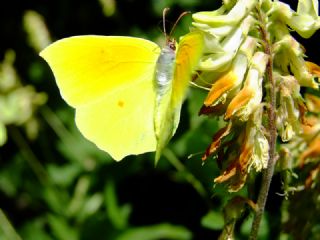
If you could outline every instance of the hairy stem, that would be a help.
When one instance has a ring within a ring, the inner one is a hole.
[[[263,171],[262,176],[262,180],[260,190],[257,201],[257,205],[258,207],[253,220],[251,232],[249,238],[251,240],[257,239],[259,228],[264,211],[269,190],[273,174],[276,161],[276,153],[275,151],[277,134],[276,125],[276,111],[275,113],[276,105],[276,90],[275,81],[273,77],[273,69],[272,50],[269,35],[266,26],[265,18],[259,8],[258,13],[260,20],[261,26],[260,30],[262,35],[263,41],[265,44],[265,53],[270,56],[267,66],[266,71],[266,82],[269,87],[267,94],[268,94],[269,106],[267,114],[268,114],[268,131],[269,139],[268,137],[269,147],[269,159],[267,168]]]

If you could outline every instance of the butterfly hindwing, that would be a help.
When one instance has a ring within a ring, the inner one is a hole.
[[[157,140],[156,161],[158,160],[163,149],[175,132],[179,124],[181,107],[193,72],[199,63],[203,50],[203,35],[199,32],[191,32],[182,37],[177,50],[174,64],[174,68],[171,85],[168,89],[167,93],[162,96],[161,104],[158,109],[162,110],[161,118],[157,118],[158,123],[154,125],[159,126],[156,130]]]

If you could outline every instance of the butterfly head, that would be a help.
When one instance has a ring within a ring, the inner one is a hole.
[[[176,43],[175,39],[171,38],[167,38],[166,40],[166,44],[171,50],[175,51],[176,49]]]
[[[166,15],[169,10],[169,8],[165,8],[163,11],[163,30],[166,40],[166,47],[167,45],[170,49],[175,51],[176,49],[176,43],[175,39],[172,36],[173,31],[175,30],[177,24],[184,15],[191,13],[186,11],[180,14],[180,15],[173,26],[169,34],[169,36],[166,31],[165,20]]]

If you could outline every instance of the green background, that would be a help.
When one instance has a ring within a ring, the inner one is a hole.
[[[135,157],[131,156],[117,163],[81,136],[74,124],[74,112],[61,98],[48,65],[38,56],[39,48],[30,38],[38,39],[48,31],[53,41],[69,36],[89,34],[108,35],[127,35],[146,38],[163,45],[162,21],[162,11],[164,7],[171,7],[166,25],[169,29],[181,13],[187,10],[192,12],[217,9],[221,1],[173,0],[161,1],[121,0],[117,1],[105,0],[103,4],[97,0],[36,0],[24,1],[12,0],[1,6],[0,23],[1,44],[0,49],[0,59],[3,63],[0,77],[0,81],[13,81],[12,87],[0,89],[1,100],[10,99],[19,99],[21,105],[32,106],[31,116],[19,110],[18,100],[4,106],[1,110],[14,114],[7,122],[2,120],[6,130],[7,138],[0,151],[0,239],[30,239],[34,240],[59,239],[101,239],[136,240],[165,239],[217,239],[223,227],[223,217],[222,208],[234,195],[227,192],[224,186],[215,186],[212,181],[220,173],[213,159],[204,164],[201,161],[201,156],[219,125],[217,119],[208,119],[197,115],[206,93],[197,89],[191,90],[182,110],[181,124],[158,165],[154,167],[153,152]],[[274,178],[267,206],[266,222],[262,226],[261,239],[274,239],[279,236],[281,219],[280,215],[283,198],[275,193],[281,192],[281,179],[279,173]],[[247,210],[241,216],[235,228],[239,239],[246,239],[251,224],[245,218],[253,216]],[[188,32],[191,21],[190,15],[183,18],[174,32],[176,37]],[[312,48],[314,40],[304,41],[304,46],[309,49],[308,56],[318,63],[319,48]],[[43,17],[44,28],[26,19],[31,10]],[[12,96],[19,90],[23,89],[23,95],[26,86],[31,87],[30,93],[20,99]],[[250,184],[254,193],[257,189],[259,183],[259,177]],[[247,190],[245,187],[238,195],[245,195]],[[2,69],[9,64],[12,71]]]

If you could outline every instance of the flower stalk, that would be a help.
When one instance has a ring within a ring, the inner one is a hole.
[[[263,170],[262,175],[262,180],[260,190],[257,201],[257,210],[255,213],[249,238],[251,240],[257,239],[259,228],[264,211],[269,190],[276,162],[276,151],[275,153],[276,145],[277,134],[276,121],[277,118],[276,113],[276,87],[275,80],[273,76],[273,62],[272,57],[269,57],[268,62],[266,68],[265,76],[266,82],[269,86],[268,97],[269,101],[268,112],[268,134],[267,132],[269,147],[269,158],[267,168]],[[264,20],[266,17],[262,16],[263,13],[258,8],[257,11],[260,21],[260,28],[262,39],[265,44],[265,52],[268,56],[272,56],[272,48],[268,32],[266,29],[266,24]]]

